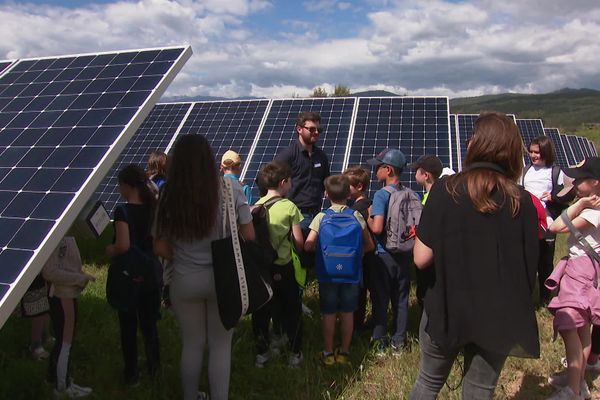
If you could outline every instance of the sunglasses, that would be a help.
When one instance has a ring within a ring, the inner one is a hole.
[[[312,134],[316,133],[316,132],[320,133],[322,132],[322,128],[320,127],[309,127],[303,126],[301,127],[307,130]]]

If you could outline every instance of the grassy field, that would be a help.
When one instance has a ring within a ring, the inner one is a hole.
[[[283,359],[272,363],[262,370],[255,368],[250,324],[248,319],[241,321],[234,335],[230,399],[406,399],[418,372],[419,352],[417,338],[418,310],[413,297],[409,330],[410,348],[402,353],[377,357],[369,349],[368,334],[357,337],[353,343],[351,366],[325,368],[318,363],[317,354],[321,349],[320,327],[317,313],[311,318],[305,318],[305,365],[295,370],[288,369]],[[140,386],[131,390],[121,383],[122,364],[119,344],[117,318],[105,301],[104,289],[107,265],[103,256],[95,260],[94,255],[101,254],[102,242],[80,243],[86,271],[99,278],[86,289],[80,301],[76,342],[72,355],[72,374],[76,382],[94,387],[93,399],[178,399],[181,395],[178,370],[180,344],[177,326],[169,312],[165,311],[159,324],[161,345],[162,369],[159,381],[152,384],[144,374]],[[44,382],[46,363],[30,360],[26,351],[29,338],[29,321],[13,316],[0,331],[0,399],[40,399],[51,398],[52,387]],[[496,393],[497,399],[545,399],[553,390],[545,383],[548,375],[558,370],[563,348],[561,340],[552,342],[551,316],[544,308],[537,312],[542,346],[542,357],[537,360],[509,359],[502,374]],[[460,399],[460,390],[449,390],[460,383],[460,366],[455,364],[454,370],[440,397],[442,399]],[[314,285],[307,290],[306,302],[311,309],[318,310],[317,295]],[[565,252],[563,239],[558,246],[557,257]],[[201,384],[207,388],[206,373]],[[144,355],[142,350],[140,355],[142,367]]]

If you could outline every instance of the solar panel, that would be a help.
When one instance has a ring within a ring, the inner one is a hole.
[[[575,157],[574,153],[569,142],[567,135],[561,134],[560,133],[559,137],[565,151],[565,157],[566,155],[568,165],[571,166],[576,164]]]
[[[578,163],[584,160],[585,157],[582,149],[580,143],[575,135],[567,135],[568,140],[572,151],[573,151],[575,162],[574,164]]]
[[[518,126],[522,136],[525,146],[528,146],[531,141],[537,137],[545,135],[544,130],[543,124],[541,119],[516,119],[517,126]],[[527,165],[529,162],[528,157],[525,157]]]
[[[560,138],[559,130],[556,128],[544,128],[545,133],[553,143],[555,151],[556,160],[556,164],[564,170],[564,169],[568,168],[569,164],[567,156],[566,151]]]
[[[193,108],[180,131],[181,134],[204,134],[209,142],[218,161],[220,160],[224,152],[231,149],[239,153],[243,161],[247,163],[251,148],[260,127],[270,100],[240,100],[236,101],[199,102],[194,104]]]
[[[589,158],[591,155],[590,149],[589,148],[587,139],[583,137],[579,136],[577,136],[577,138],[579,142],[585,157],[585,158]]]
[[[479,116],[479,114],[456,114],[456,123],[458,131],[458,146],[460,153],[460,158],[461,162],[458,170],[462,170],[462,167],[466,158],[466,154],[467,150],[466,143],[468,139],[472,136],[475,122]]]
[[[415,161],[424,154],[433,154],[438,156],[445,167],[453,164],[450,149],[449,110],[448,97],[392,97],[390,98],[359,98],[358,110],[348,159],[350,165],[362,164],[386,148],[399,148],[407,157],[409,163]],[[423,188],[414,181],[414,172],[406,168],[401,178],[402,182],[417,191],[422,192]],[[377,190],[381,186],[372,180],[370,191]]]
[[[254,183],[255,178],[261,166],[274,159],[277,154],[298,138],[295,129],[296,119],[299,113],[305,111],[318,112],[321,116],[321,125],[323,131],[317,144],[329,157],[331,174],[342,172],[345,154],[349,138],[352,119],[356,98],[339,98],[321,98],[287,99],[273,100],[262,129],[257,139],[251,157],[244,170],[243,177],[246,183],[252,184],[253,196],[258,199],[258,190]]]
[[[450,136],[450,143],[452,155],[452,164],[450,167],[455,171],[460,171],[461,159],[460,149],[457,126],[457,119],[455,114],[449,114]]]
[[[592,150],[592,157],[598,157],[598,152],[596,150],[596,144],[590,140],[590,146]]]
[[[129,164],[135,164],[145,167],[150,153],[155,150],[166,151],[166,150],[191,107],[193,103],[172,103],[170,104],[158,104],[154,107],[140,126],[121,154],[118,159],[97,189],[95,194],[102,202],[111,217],[115,207],[121,198],[116,177],[121,169]]]
[[[191,54],[190,47],[167,48],[20,60],[0,77],[0,266],[0,327],[4,323],[35,276],[75,219],[99,183],[146,115]]]

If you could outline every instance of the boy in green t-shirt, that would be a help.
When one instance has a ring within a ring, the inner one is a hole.
[[[287,199],[283,198],[291,188],[291,169],[285,162],[273,161],[262,167],[257,179],[261,186],[268,192],[256,202],[257,206],[275,198],[280,198],[275,202],[269,202],[268,211],[268,221],[269,239],[273,247],[277,252],[277,259],[269,268],[272,279],[273,299],[252,314],[252,325],[257,344],[256,367],[261,368],[274,355],[274,351],[269,349],[270,342],[269,325],[272,316],[276,313],[281,317],[283,328],[288,337],[291,353],[289,363],[289,367],[295,367],[302,363],[303,359],[302,350],[302,302],[300,289],[296,281],[291,256],[291,248],[292,244],[299,252],[303,247],[304,241],[300,224],[303,217],[300,211],[294,203]],[[290,241],[290,231],[292,240]]]
[[[328,366],[336,363],[345,364],[349,363],[349,348],[352,340],[354,312],[357,307],[360,288],[360,283],[334,283],[319,279],[319,296],[322,319],[322,329],[324,348],[321,358],[322,363]],[[330,209],[336,212],[341,212],[348,208],[347,201],[350,196],[350,186],[348,177],[343,175],[332,175],[325,179],[325,189],[327,198],[331,201]],[[304,249],[308,252],[320,251],[317,246],[321,221],[325,217],[325,212],[320,212],[314,218],[309,227],[310,232],[306,240]],[[360,224],[362,228],[363,253],[374,250],[374,245],[366,223],[360,212],[354,211],[354,216]],[[340,316],[341,346],[334,354],[333,345],[337,312]]]

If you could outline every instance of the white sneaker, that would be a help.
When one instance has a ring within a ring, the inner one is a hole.
[[[568,378],[567,371],[562,371],[553,375],[548,378],[548,383],[557,389],[562,389],[568,385]],[[591,393],[586,381],[582,379],[580,389],[580,393],[582,398],[587,400],[592,398]]]
[[[581,383],[580,390],[580,395],[582,399],[588,400],[592,399],[591,391],[590,390],[586,381],[584,379]]]
[[[580,400],[583,398],[572,391],[570,387],[566,386],[554,393],[554,394],[547,398],[547,400]]]
[[[303,356],[302,352],[298,352],[300,353],[290,355],[288,365],[291,368],[296,368],[300,366],[303,362]]]
[[[199,391],[197,396],[197,400],[209,400],[209,396],[208,393],[201,391]]]
[[[70,399],[87,397],[92,393],[92,389],[88,387],[84,387],[71,383],[65,390],[61,391],[54,389],[54,395],[56,399]]]
[[[31,356],[34,360],[38,361],[47,359],[50,354],[41,346],[39,346],[34,349],[30,348]]]
[[[273,349],[270,349],[266,352],[261,354],[257,354],[255,358],[255,366],[258,368],[263,368],[268,361],[277,357],[280,355],[280,351],[276,348],[271,348]]]
[[[311,310],[307,305],[303,303],[302,306],[302,310],[303,314],[310,318],[312,318],[313,314],[312,308]]]

